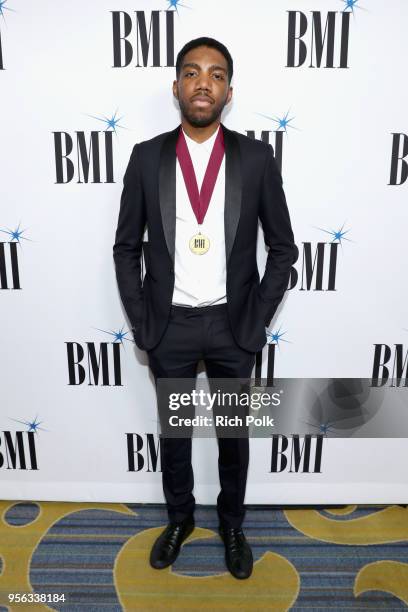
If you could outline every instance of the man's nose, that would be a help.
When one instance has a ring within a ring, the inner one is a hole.
[[[201,73],[198,78],[196,84],[196,86],[198,90],[202,90],[209,91],[211,88],[211,84],[209,76],[203,73]]]

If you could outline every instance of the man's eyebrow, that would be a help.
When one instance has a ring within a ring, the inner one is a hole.
[[[195,69],[201,70],[201,67],[197,64],[193,62],[188,62],[183,64],[182,68],[183,70],[187,67],[197,68]],[[221,70],[226,73],[227,73],[227,69],[222,66],[218,65],[211,65],[209,68],[210,71],[217,70]]]

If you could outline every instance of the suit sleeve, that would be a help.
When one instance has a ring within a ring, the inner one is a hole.
[[[146,220],[146,215],[144,198],[140,175],[139,148],[137,144],[133,148],[123,180],[123,188],[120,203],[120,208],[113,251],[118,287],[121,299],[132,328],[136,327],[142,315],[142,303],[143,295],[141,273],[141,265],[142,243]]]
[[[282,183],[282,178],[274,157],[272,146],[268,145],[267,157],[263,177],[259,215],[264,233],[265,243],[269,248],[265,270],[259,288],[259,297],[266,305],[265,324],[268,326],[277,308],[283,297],[288,285],[291,267],[298,259],[299,252],[295,243],[288,209]]]

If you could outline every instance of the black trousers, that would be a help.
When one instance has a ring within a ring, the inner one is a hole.
[[[255,363],[255,353],[246,351],[236,344],[231,331],[227,313],[226,303],[217,305],[193,308],[172,305],[169,323],[163,336],[157,346],[148,351],[149,366],[156,381],[160,378],[187,378],[195,380],[199,361],[203,359],[208,378],[250,378]],[[217,499],[217,511],[222,526],[240,528],[245,514],[244,504],[249,458],[249,441],[247,437],[234,438],[217,436],[218,446],[218,464],[220,484],[221,489]],[[191,460],[192,438],[179,438],[161,437],[160,444],[163,489],[170,521],[180,522],[193,513],[195,508],[195,499],[193,494],[194,478]]]

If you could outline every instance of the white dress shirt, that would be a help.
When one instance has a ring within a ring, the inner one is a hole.
[[[199,225],[191,205],[178,159],[176,163],[176,225],[175,248],[175,282],[172,303],[176,305],[197,307],[218,304],[226,302],[226,269],[224,219],[225,189],[225,154],[224,154],[212,195],[203,223]],[[221,126],[217,131],[203,143],[198,143],[189,137],[183,130],[195,172],[199,191],[204,177],[215,139]],[[190,240],[199,231],[208,237],[210,242],[209,250],[205,254],[197,255],[190,250],[189,244]]]

